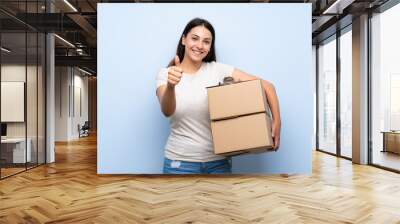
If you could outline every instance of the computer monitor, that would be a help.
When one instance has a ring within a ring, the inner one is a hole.
[[[2,137],[5,136],[3,137],[7,136],[7,124],[5,123],[1,123],[1,135]]]

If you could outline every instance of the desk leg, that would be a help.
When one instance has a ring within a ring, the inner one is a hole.
[[[385,133],[381,133],[383,134],[383,148],[381,152],[386,152],[386,137]]]

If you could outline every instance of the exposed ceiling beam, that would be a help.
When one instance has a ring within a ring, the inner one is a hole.
[[[323,12],[323,14],[342,14],[344,9],[346,8],[354,2],[356,0],[337,0],[334,2],[326,8]]]
[[[314,36],[312,41],[314,43],[312,44],[317,44],[330,37],[335,34],[339,30],[341,30],[348,26],[352,23],[353,15],[349,14],[332,24],[333,23],[327,23],[330,24],[330,25],[322,30],[322,32],[317,35]]]
[[[86,56],[55,56],[55,65],[58,66],[78,66],[87,67],[94,71],[96,71],[97,63],[96,57]]]
[[[90,0],[86,0],[87,3],[93,10],[95,13],[97,11],[95,6],[94,6]]]
[[[317,31],[325,24],[335,16],[320,16],[316,21],[312,23],[312,31],[313,33]]]
[[[88,22],[86,18],[84,18],[81,14],[77,14],[73,13],[74,14],[67,14],[67,16],[83,29],[91,38],[96,38],[96,34],[97,32],[95,28]]]

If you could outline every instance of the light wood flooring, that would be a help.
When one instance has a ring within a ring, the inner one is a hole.
[[[3,178],[17,173],[27,170],[24,168],[1,168],[1,177]]]
[[[253,175],[207,176],[121,175],[96,175],[96,137],[90,137],[77,141],[56,145],[56,163],[39,167],[0,181],[0,223],[211,223],[216,224],[237,223],[400,223],[400,175],[369,166],[354,165],[349,161],[318,152],[313,152],[313,175]]]

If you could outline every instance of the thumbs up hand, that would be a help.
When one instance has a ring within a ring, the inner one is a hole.
[[[178,56],[176,54],[175,59],[175,66],[172,66],[168,67],[168,81],[167,86],[173,88],[179,83],[182,77],[182,73],[183,71],[181,67],[180,68],[181,63]]]
[[[175,66],[180,67],[181,63],[178,55],[176,55],[174,59],[175,59]]]

